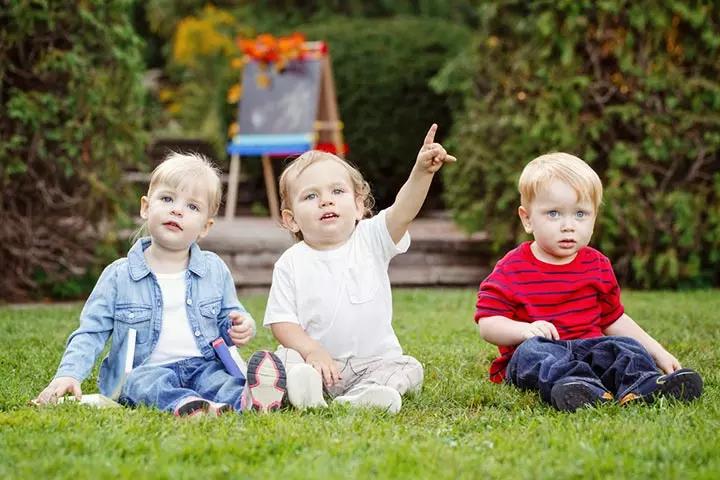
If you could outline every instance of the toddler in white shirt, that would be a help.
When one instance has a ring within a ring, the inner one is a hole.
[[[281,345],[276,353],[286,365],[288,399],[295,407],[326,406],[323,391],[335,401],[357,406],[379,407],[395,413],[402,407],[401,394],[422,388],[423,366],[413,357],[404,354],[392,327],[392,299],[388,271],[389,262],[394,256],[407,250],[410,240],[407,228],[422,206],[434,175],[444,163],[457,161],[434,138],[437,126],[433,125],[428,132],[409,178],[399,192],[393,205],[372,218],[373,201],[369,186],[357,169],[335,155],[319,151],[306,152],[288,165],[280,177],[281,212],[284,226],[291,231],[297,243],[288,249],[275,264],[271,289],[264,321]]]

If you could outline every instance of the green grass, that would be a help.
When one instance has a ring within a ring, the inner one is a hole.
[[[0,310],[0,478],[230,478],[513,478],[719,478],[720,466],[720,291],[624,293],[627,312],[686,365],[702,372],[706,390],[700,400],[688,405],[662,401],[653,405],[625,407],[610,405],[568,414],[557,412],[538,400],[537,395],[487,381],[487,369],[496,349],[480,340],[472,322],[475,291],[471,290],[395,291],[395,328],[406,352],[419,358],[426,368],[423,394],[405,400],[402,411],[395,416],[379,412],[354,410],[339,406],[308,412],[289,411],[265,416],[235,415],[198,422],[181,421],[151,409],[95,409],[71,404],[39,409],[25,406],[52,378],[69,333],[76,327],[80,305]],[[261,320],[266,297],[250,297],[243,304]],[[252,348],[275,348],[269,332],[262,328]],[[94,375],[83,383],[84,393],[96,392]]]

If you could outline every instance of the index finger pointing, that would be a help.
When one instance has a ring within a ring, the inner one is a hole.
[[[437,124],[434,123],[430,128],[427,133],[423,143],[425,145],[429,145],[435,142],[434,141],[435,134],[437,130]]]

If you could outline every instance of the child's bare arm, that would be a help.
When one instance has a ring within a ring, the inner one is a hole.
[[[641,343],[653,358],[660,369],[665,373],[670,373],[681,368],[680,362],[646,332],[633,320],[627,314],[623,314],[620,318],[604,329],[603,332],[606,336],[623,336],[630,337]]]
[[[326,385],[329,386],[335,385],[341,378],[333,359],[327,351],[316,341],[309,336],[299,324],[285,322],[271,324],[271,329],[273,334],[280,344],[287,348],[297,351],[303,357],[306,362],[314,367],[321,375]]]
[[[406,232],[409,225],[417,215],[425,200],[434,175],[445,162],[456,162],[456,157],[447,154],[442,145],[434,142],[437,125],[433,124],[430,128],[419,152],[414,166],[407,181],[400,190],[393,205],[388,209],[386,216],[387,227],[393,242],[398,243]]]
[[[559,340],[559,335],[555,326],[548,322],[542,321],[538,321],[531,323],[520,322],[501,316],[482,317],[478,321],[478,329],[481,337],[486,341],[495,345],[504,346],[512,346],[517,345],[530,338],[536,336],[541,336],[545,338]]]

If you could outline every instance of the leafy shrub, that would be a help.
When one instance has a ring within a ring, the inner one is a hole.
[[[0,260],[4,273],[0,281],[0,298],[9,299],[43,295],[49,292],[78,294],[77,285],[87,285],[87,274],[97,270],[115,251],[115,224],[120,204],[126,200],[126,190],[120,180],[122,168],[142,159],[144,146],[141,42],[129,23],[130,2],[121,0],[86,0],[71,8],[59,2],[9,2],[0,12],[0,96],[0,250]],[[67,280],[68,289],[61,288]]]
[[[443,171],[447,201],[459,222],[468,230],[486,229],[492,234],[498,253],[522,239],[521,226],[515,212],[520,199],[515,185],[521,169],[533,157],[549,151],[565,150],[586,159],[601,176],[607,189],[593,242],[612,259],[623,282],[642,287],[679,287],[717,284],[720,279],[720,130],[720,62],[720,9],[674,2],[608,0],[603,2],[565,1],[542,3],[498,0],[484,4],[478,15],[482,23],[471,48],[451,62],[433,82],[439,92],[460,92],[466,95],[466,106],[456,119],[452,139],[459,161],[457,168]]]
[[[380,20],[356,19],[335,19],[326,23],[297,27],[310,40],[325,40],[329,45],[340,113],[344,126],[344,135],[350,149],[348,159],[357,165],[371,184],[379,209],[392,203],[399,189],[407,178],[427,129],[434,121],[440,125],[439,137],[450,131],[451,121],[448,95],[435,93],[429,88],[429,80],[437,73],[448,57],[460,51],[470,40],[470,32],[463,27],[441,20],[406,17]],[[435,182],[433,189],[439,188],[441,182]]]

